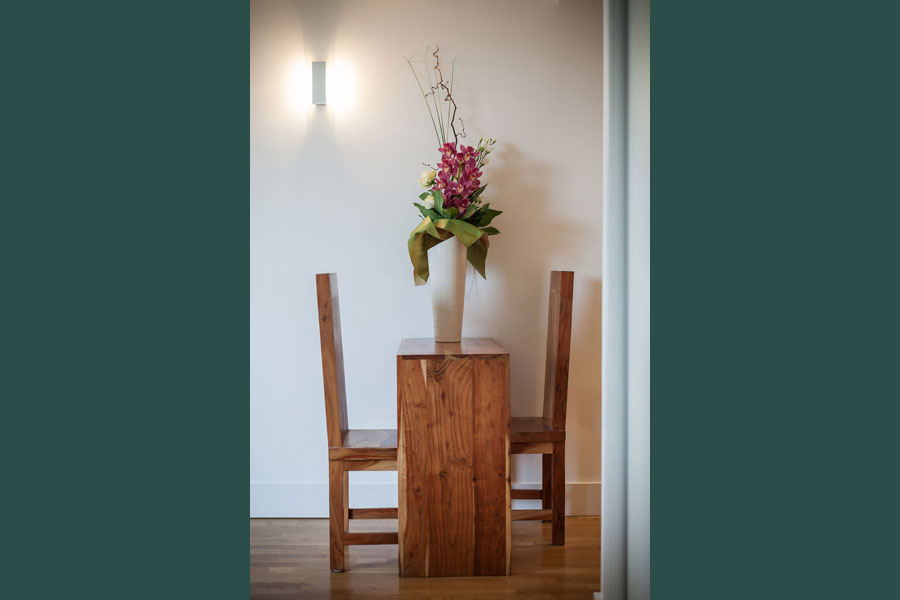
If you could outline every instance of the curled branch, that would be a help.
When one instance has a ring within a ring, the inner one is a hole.
[[[455,126],[457,108],[457,104],[452,96],[452,91],[447,85],[440,66],[439,47],[437,44],[435,50],[432,54],[435,59],[435,64],[434,68],[437,73],[437,84],[431,87],[430,94],[435,94],[439,89],[444,91],[445,96],[443,100],[450,103],[452,107],[452,113],[449,122],[450,127],[454,137],[454,144],[457,143],[460,136],[457,132]],[[463,130],[462,137],[465,137],[465,131]]]
[[[448,124],[453,136],[453,144],[457,144],[460,137],[466,138],[465,126],[462,118],[457,117],[457,105],[452,95],[453,74],[448,84],[444,77],[439,54],[439,46],[435,46],[435,50],[431,53],[435,60],[434,69],[436,73],[437,84],[432,85],[427,57],[430,47],[426,48],[425,58],[428,92],[424,91],[423,83],[418,77],[410,59],[406,59],[411,70],[418,84],[434,127],[435,133],[439,143],[444,142],[450,133],[445,130]],[[436,101],[443,95],[442,101],[448,103],[447,121],[445,125]],[[458,118],[462,131],[458,133],[455,126]],[[432,108],[429,104],[429,95],[434,107],[436,115],[432,112]],[[455,73],[455,59],[453,65]]]
[[[462,128],[462,132],[459,134],[459,138],[460,137],[466,138],[466,132],[463,120],[460,116],[458,119],[460,123]]]

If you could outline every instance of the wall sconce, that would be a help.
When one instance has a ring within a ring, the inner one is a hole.
[[[326,63],[323,61],[314,61],[312,64],[312,103],[318,105],[326,105]]]

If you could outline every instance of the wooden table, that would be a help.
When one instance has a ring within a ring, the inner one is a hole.
[[[398,514],[400,575],[410,577],[491,575],[508,575],[510,562],[509,409],[509,353],[493,339],[464,339],[459,343],[436,343],[431,339],[408,339],[402,341],[398,354],[398,465],[399,491]]]

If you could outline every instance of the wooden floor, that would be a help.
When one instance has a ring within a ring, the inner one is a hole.
[[[250,519],[250,595],[253,600],[296,598],[434,598],[475,599],[522,597],[530,599],[573,598],[591,599],[600,588],[600,517],[566,517],[566,546],[551,546],[551,526],[537,521],[516,521],[512,523],[512,575],[503,577],[398,578],[398,550],[396,545],[347,547],[346,572],[334,574],[329,569],[328,519]],[[396,530],[396,520],[351,521],[351,531]]]

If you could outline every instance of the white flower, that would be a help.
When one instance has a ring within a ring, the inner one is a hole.
[[[434,170],[430,170],[426,169],[421,172],[419,179],[419,184],[424,187],[430,187],[432,184],[436,176],[436,172]]]
[[[424,200],[424,206],[429,209],[433,209],[434,207],[434,196],[429,194]]]
[[[488,164],[489,160],[488,156],[487,158],[486,156],[481,162],[482,165],[484,165]]]

